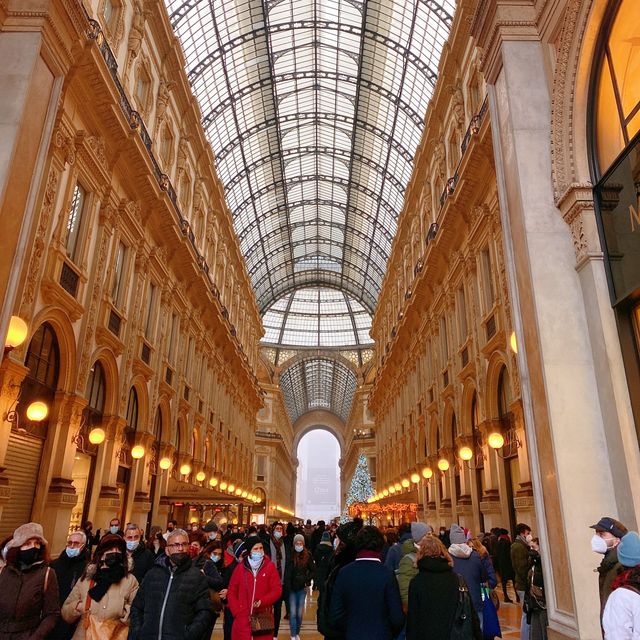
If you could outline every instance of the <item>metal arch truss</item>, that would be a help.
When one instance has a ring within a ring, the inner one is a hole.
[[[343,422],[347,421],[357,383],[356,376],[348,367],[334,359],[322,357],[310,357],[296,362],[284,371],[280,376],[280,383],[291,422],[295,423],[299,417],[310,411],[317,410],[327,410],[338,416]]]
[[[376,304],[416,150],[424,124],[424,114],[433,91],[440,54],[452,22],[456,0],[185,0],[165,0],[173,27],[183,46],[189,79],[203,115],[203,124],[216,156],[216,162],[262,313],[288,293],[307,286],[338,288],[372,314]]]

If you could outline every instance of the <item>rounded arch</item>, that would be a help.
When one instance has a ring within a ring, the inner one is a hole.
[[[461,411],[459,421],[460,435],[471,435],[474,427],[472,414],[474,410],[474,401],[476,402],[475,409],[477,411],[479,407],[479,400],[474,380],[468,377],[464,382],[461,405]]]
[[[357,377],[359,373],[357,366],[350,360],[346,358],[339,352],[321,349],[319,350],[313,350],[313,355],[307,351],[301,350],[297,351],[293,356],[279,363],[278,368],[281,374],[289,368],[295,365],[296,363],[313,358],[325,358],[334,360],[352,371],[355,376]],[[348,346],[344,348],[348,351]]]
[[[44,307],[33,319],[30,325],[28,338],[24,343],[24,357],[33,336],[43,323],[48,323],[54,331],[59,348],[59,366],[57,388],[67,392],[75,391],[76,382],[75,378],[77,353],[76,352],[76,339],[73,327],[67,315],[61,309],[50,307]],[[84,389],[80,389],[80,393],[84,393]]]
[[[161,394],[158,400],[157,410],[160,411],[162,424],[161,439],[163,443],[171,443],[171,411],[170,400],[167,395]]]
[[[172,443],[175,447],[176,453],[181,454],[186,452],[186,448],[191,441],[187,438],[187,425],[185,416],[181,414],[176,418],[175,427],[172,431]]]
[[[428,455],[428,449],[427,430],[425,424],[420,424],[418,428],[417,458],[418,462],[422,461],[426,459]]]
[[[91,362],[94,363],[99,361],[103,369],[105,377],[105,392],[104,415],[116,415],[118,411],[119,393],[118,395],[119,383],[119,375],[117,362],[112,352],[105,348],[101,348],[92,353]]]
[[[446,401],[445,406],[443,422],[442,445],[447,446],[453,446],[457,435],[456,430],[457,420],[452,398]]]
[[[428,451],[429,455],[435,455],[437,454],[441,444],[441,438],[439,432],[439,427],[436,413],[433,413],[429,422],[429,426],[427,435],[428,443]]]
[[[501,369],[506,368],[509,373],[507,359],[504,353],[496,351],[490,357],[487,369],[486,380],[486,388],[485,397],[487,417],[492,418],[498,418],[499,414],[498,399],[498,385]]]
[[[328,411],[320,410],[316,410],[302,415],[293,425],[294,434],[293,451],[296,452],[301,438],[309,432],[315,429],[321,429],[329,432],[337,438],[339,444],[341,457],[343,457],[345,450],[344,423],[334,414]]]
[[[149,400],[147,383],[145,381],[141,376],[135,376],[132,380],[130,386],[135,389],[138,402],[138,432],[152,432],[153,426],[149,410]]]

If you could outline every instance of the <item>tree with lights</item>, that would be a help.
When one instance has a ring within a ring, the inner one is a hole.
[[[374,496],[375,492],[371,480],[366,457],[361,454],[358,459],[357,464],[346,499],[346,509],[354,503],[366,503],[368,499]]]

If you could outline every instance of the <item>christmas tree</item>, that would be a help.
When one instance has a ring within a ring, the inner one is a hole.
[[[346,499],[346,508],[355,503],[366,503],[368,499],[374,496],[375,492],[373,488],[366,458],[364,455],[360,455],[358,461]]]

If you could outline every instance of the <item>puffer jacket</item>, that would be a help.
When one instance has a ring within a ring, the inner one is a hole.
[[[477,612],[482,612],[483,608],[483,604],[480,587],[482,583],[487,583],[492,590],[496,586],[497,582],[494,569],[489,556],[481,556],[474,550],[466,544],[452,544],[448,550],[453,560],[453,569],[455,573],[462,576],[467,584],[474,607]]]
[[[603,617],[603,624],[605,640],[640,640],[640,594],[630,589],[620,587],[611,592],[606,604]]]
[[[11,565],[4,566],[0,571],[0,640],[42,640],[50,634],[56,625],[60,612],[58,586],[56,573],[40,561],[23,570]]]
[[[400,591],[404,611],[406,612],[408,605],[409,582],[418,574],[417,559],[417,551],[413,539],[409,538],[402,544],[401,549],[402,554],[396,575]]]
[[[163,640],[203,640],[211,628],[214,614],[206,578],[188,559],[184,564],[174,567],[167,556],[160,556],[154,565],[147,573],[132,604],[131,610],[129,640],[156,640],[161,636]]]
[[[99,620],[114,619],[124,623],[128,623],[132,603],[138,590],[138,582],[134,575],[130,573],[118,583],[111,585],[105,595],[97,602],[90,598],[90,604],[89,609],[90,615]],[[62,607],[62,616],[66,623],[72,623],[80,620],[73,635],[73,640],[85,640],[85,626],[82,621],[86,615],[85,611],[88,592],[92,585],[92,578],[95,573],[95,565],[88,565],[86,577],[76,583]]]

